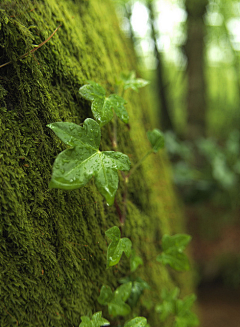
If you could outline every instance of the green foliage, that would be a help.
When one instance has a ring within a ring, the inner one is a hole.
[[[143,317],[136,317],[125,324],[124,327],[146,327],[147,325],[147,319]]]
[[[155,130],[149,131],[147,132],[147,136],[151,144],[154,153],[158,152],[160,149],[164,148],[164,136],[161,132],[161,131],[157,129],[153,129]]]
[[[193,327],[199,325],[199,321],[196,315],[192,311],[191,313],[191,308],[197,297],[193,294],[187,296],[183,299],[178,299],[179,292],[179,288],[176,288],[169,292],[165,289],[163,289],[161,295],[163,302],[156,306],[155,310],[160,314],[160,321],[166,321],[167,317],[171,315],[175,316],[175,320],[174,327]]]
[[[176,302],[176,310],[175,327],[188,327],[197,326],[199,325],[199,321],[196,315],[192,312],[190,310],[193,304],[196,299],[196,295],[192,294],[188,296],[187,296],[183,299],[178,299]]]
[[[137,269],[139,265],[143,265],[143,261],[141,257],[137,256],[135,251],[136,250],[132,249],[130,260],[130,271],[133,272]]]
[[[127,283],[132,282],[132,286],[131,293],[128,299],[128,304],[133,308],[138,302],[140,297],[145,289],[150,289],[150,287],[147,282],[143,280],[139,277],[135,277],[129,276],[130,277],[121,278],[119,282],[124,284]]]
[[[138,89],[143,87],[149,84],[149,81],[147,81],[143,79],[137,79],[136,77],[136,73],[133,71],[130,72],[126,74],[122,73],[120,79],[116,83],[122,85],[124,90],[128,89],[129,88],[137,92],[138,92]]]
[[[110,325],[109,321],[102,317],[102,313],[101,311],[93,314],[92,319],[92,320],[87,316],[82,316],[81,318],[82,322],[80,323],[79,327],[97,327],[106,326]]]
[[[80,126],[73,123],[63,122],[52,123],[46,126],[52,129],[59,138],[66,144],[74,148],[72,148],[65,150],[58,155],[54,162],[52,178],[49,185],[50,188],[59,188],[67,190],[70,190],[82,187],[94,176],[95,183],[99,191],[105,198],[108,204],[112,206],[118,186],[118,169],[123,170],[130,170],[130,162],[128,156],[119,152],[109,151],[99,151],[99,147],[101,139],[101,131],[99,125],[93,120],[89,118],[84,121],[83,127]]]
[[[118,227],[114,226],[106,231],[105,233],[107,237],[108,237],[112,240],[108,247],[107,254],[107,268],[108,268],[117,264],[120,260],[123,252],[125,252],[126,256],[130,258],[132,244],[131,240],[127,238],[121,238],[121,233]]]
[[[130,306],[125,303],[129,296],[130,296],[132,287],[132,283],[130,282],[119,286],[113,293],[109,286],[105,286],[103,285],[100,292],[100,296],[98,298],[98,302],[103,305],[108,305],[108,311],[110,315],[114,316],[114,317],[119,315],[124,316],[130,313],[131,309]]]
[[[168,264],[174,269],[178,271],[180,271],[189,270],[190,268],[189,262],[187,257],[183,252],[190,241],[191,240],[191,236],[186,234],[177,234],[173,236],[165,235],[164,235],[162,239],[162,247],[163,253],[157,256],[157,261],[160,262],[165,265]]]
[[[104,88],[95,82],[89,81],[86,85],[82,86],[79,90],[80,95],[84,98],[88,100],[92,101],[91,109],[93,113],[94,117],[101,127],[110,122],[113,117],[113,113],[112,108],[116,114],[124,123],[128,123],[129,117],[125,107],[126,101],[121,97],[119,95],[113,94],[106,98],[106,92]]]

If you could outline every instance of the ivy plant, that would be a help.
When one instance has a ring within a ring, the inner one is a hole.
[[[48,187],[53,188],[58,188],[68,190],[72,190],[83,186],[88,183],[90,179],[94,176],[95,183],[99,191],[105,198],[109,205],[113,204],[115,195],[118,187],[118,183],[119,179],[117,170],[129,171],[130,167],[130,161],[127,155],[119,152],[111,151],[99,151],[99,149],[101,138],[101,132],[100,127],[97,122],[89,118],[84,121],[83,127],[73,123],[61,122],[52,123],[46,126],[52,129],[57,136],[66,144],[72,147],[65,150],[58,155],[54,163],[52,177]]]
[[[123,252],[125,252],[126,256],[130,258],[132,244],[131,240],[127,238],[121,238],[121,234],[120,230],[116,225],[105,232],[106,236],[110,238],[111,242],[108,247],[107,252],[107,268],[108,268],[117,264],[120,260]]]
[[[129,282],[118,287],[115,291],[116,292],[112,292],[111,288],[108,286],[103,285],[100,291],[100,295],[98,298],[98,302],[103,305],[107,305],[109,314],[115,317],[116,316],[121,315],[119,316],[124,316],[130,313],[131,309],[129,305],[125,303],[129,296],[130,296],[132,287],[132,283],[130,282]]]
[[[93,314],[92,319],[92,320],[87,316],[82,316],[81,318],[82,322],[80,323],[79,327],[97,327],[106,326],[110,325],[109,321],[102,317],[102,313],[101,311]]]
[[[136,252],[133,248],[131,252],[130,263],[130,271],[133,272],[137,269],[139,265],[143,265],[143,261],[142,258],[136,255]]]
[[[131,282],[132,282],[132,286],[131,293],[127,301],[131,308],[135,307],[139,300],[141,295],[142,295],[144,290],[148,289],[149,291],[150,287],[149,284],[145,281],[143,280],[139,277],[128,276],[119,280],[120,283],[125,284]]]
[[[133,71],[132,71],[128,73],[122,73],[120,77],[121,78],[117,80],[117,84],[120,85],[122,85],[124,90],[128,89],[129,88],[137,92],[138,92],[138,89],[143,87],[149,84],[149,81],[143,80],[145,79],[136,78],[136,73]]]
[[[193,294],[187,296],[182,299],[178,299],[180,291],[178,287],[169,292],[165,289],[163,289],[161,295],[163,302],[156,306],[155,310],[160,314],[160,320],[165,321],[169,315],[174,316],[174,327],[193,327],[199,325],[199,321],[197,317],[191,310],[193,304],[197,297]]]
[[[169,264],[172,268],[178,271],[185,271],[190,269],[190,265],[187,256],[183,252],[188,244],[191,240],[191,236],[186,234],[177,234],[172,236],[168,235],[164,235],[162,239],[162,248],[163,252],[157,256],[157,261],[165,265]]]
[[[126,323],[125,323],[124,327],[147,327],[147,319],[144,317],[137,317],[131,320]]]
[[[106,97],[106,92],[104,88],[98,84],[92,81],[88,81],[88,84],[82,86],[79,90],[80,95],[84,98],[88,100],[92,101],[91,109],[94,117],[101,127],[111,121],[113,117],[113,109],[116,114],[124,123],[128,123],[129,117],[125,107],[126,102],[123,98],[116,94],[112,94],[108,97]]]

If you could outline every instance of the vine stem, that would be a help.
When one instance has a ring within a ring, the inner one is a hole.
[[[132,168],[127,176],[128,180],[129,178],[134,172],[142,163],[152,152],[153,154],[153,150],[151,150],[147,152],[139,161],[136,165]]]
[[[36,51],[51,39],[57,31],[61,26],[60,24],[51,35],[44,41],[36,47],[31,50],[28,52],[19,57],[17,60],[21,59],[25,57],[30,53],[34,53]],[[0,68],[1,68],[9,64],[13,63],[13,61],[10,61],[8,62],[1,65],[0,64]]]

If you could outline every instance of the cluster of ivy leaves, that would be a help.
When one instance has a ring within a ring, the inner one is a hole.
[[[130,315],[131,310],[137,303],[140,297],[145,289],[150,289],[149,285],[139,277],[134,277],[132,275],[123,278],[119,281],[121,285],[114,291],[107,285],[103,285],[100,291],[100,294],[97,300],[100,304],[108,307],[108,313],[113,317]],[[180,291],[177,287],[170,291],[163,289],[161,295],[162,303],[155,306],[155,310],[160,314],[159,319],[163,322],[170,316],[174,316],[174,327],[191,327],[198,326],[199,322],[197,317],[191,310],[193,303],[196,299],[196,295],[192,294],[182,299],[178,298]],[[189,263],[187,257],[183,252],[191,239],[190,235],[182,234],[177,234],[172,236],[168,235],[164,235],[162,239],[162,253],[157,256],[156,260],[165,265],[168,265],[178,271],[184,271],[189,269]],[[130,269],[132,273],[137,269],[139,265],[143,265],[143,261],[132,248],[132,241],[128,238],[121,238],[119,227],[115,226],[105,232],[106,236],[111,240],[107,252],[107,269],[119,263],[123,253],[130,259]],[[102,317],[102,312],[97,312],[92,316],[92,320],[86,316],[81,317],[82,321],[79,327],[97,327],[110,325],[108,321]],[[127,322],[123,327],[150,327],[145,317],[137,317]],[[183,264],[180,264],[181,259],[178,254],[184,255]]]
[[[131,164],[128,156],[120,152],[114,151],[100,151],[99,148],[101,140],[101,128],[112,120],[115,113],[118,118],[125,123],[129,123],[129,117],[125,106],[126,102],[122,97],[116,94],[110,94],[107,98],[105,89],[98,84],[92,81],[88,81],[88,84],[82,86],[79,90],[80,95],[85,99],[91,101],[91,109],[95,120],[88,118],[84,121],[82,126],[69,122],[56,122],[47,125],[69,148],[60,153],[54,161],[52,176],[49,185],[50,188],[57,188],[67,190],[71,190],[79,188],[85,185],[94,177],[95,184],[98,190],[106,200],[108,206],[113,204],[119,181],[118,170],[125,171],[130,171]],[[130,88],[135,90],[148,84],[145,80],[135,78],[135,73],[132,72],[126,75],[122,75],[118,82],[124,90]],[[152,152],[156,152],[163,147],[164,143],[163,135],[159,130],[155,129],[148,132],[148,138],[152,146]]]

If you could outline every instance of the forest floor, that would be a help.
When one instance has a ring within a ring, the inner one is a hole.
[[[199,313],[199,317],[201,322],[200,327],[240,327],[240,289],[232,289],[225,286],[219,285],[213,285],[205,285],[199,288],[198,295]]]

